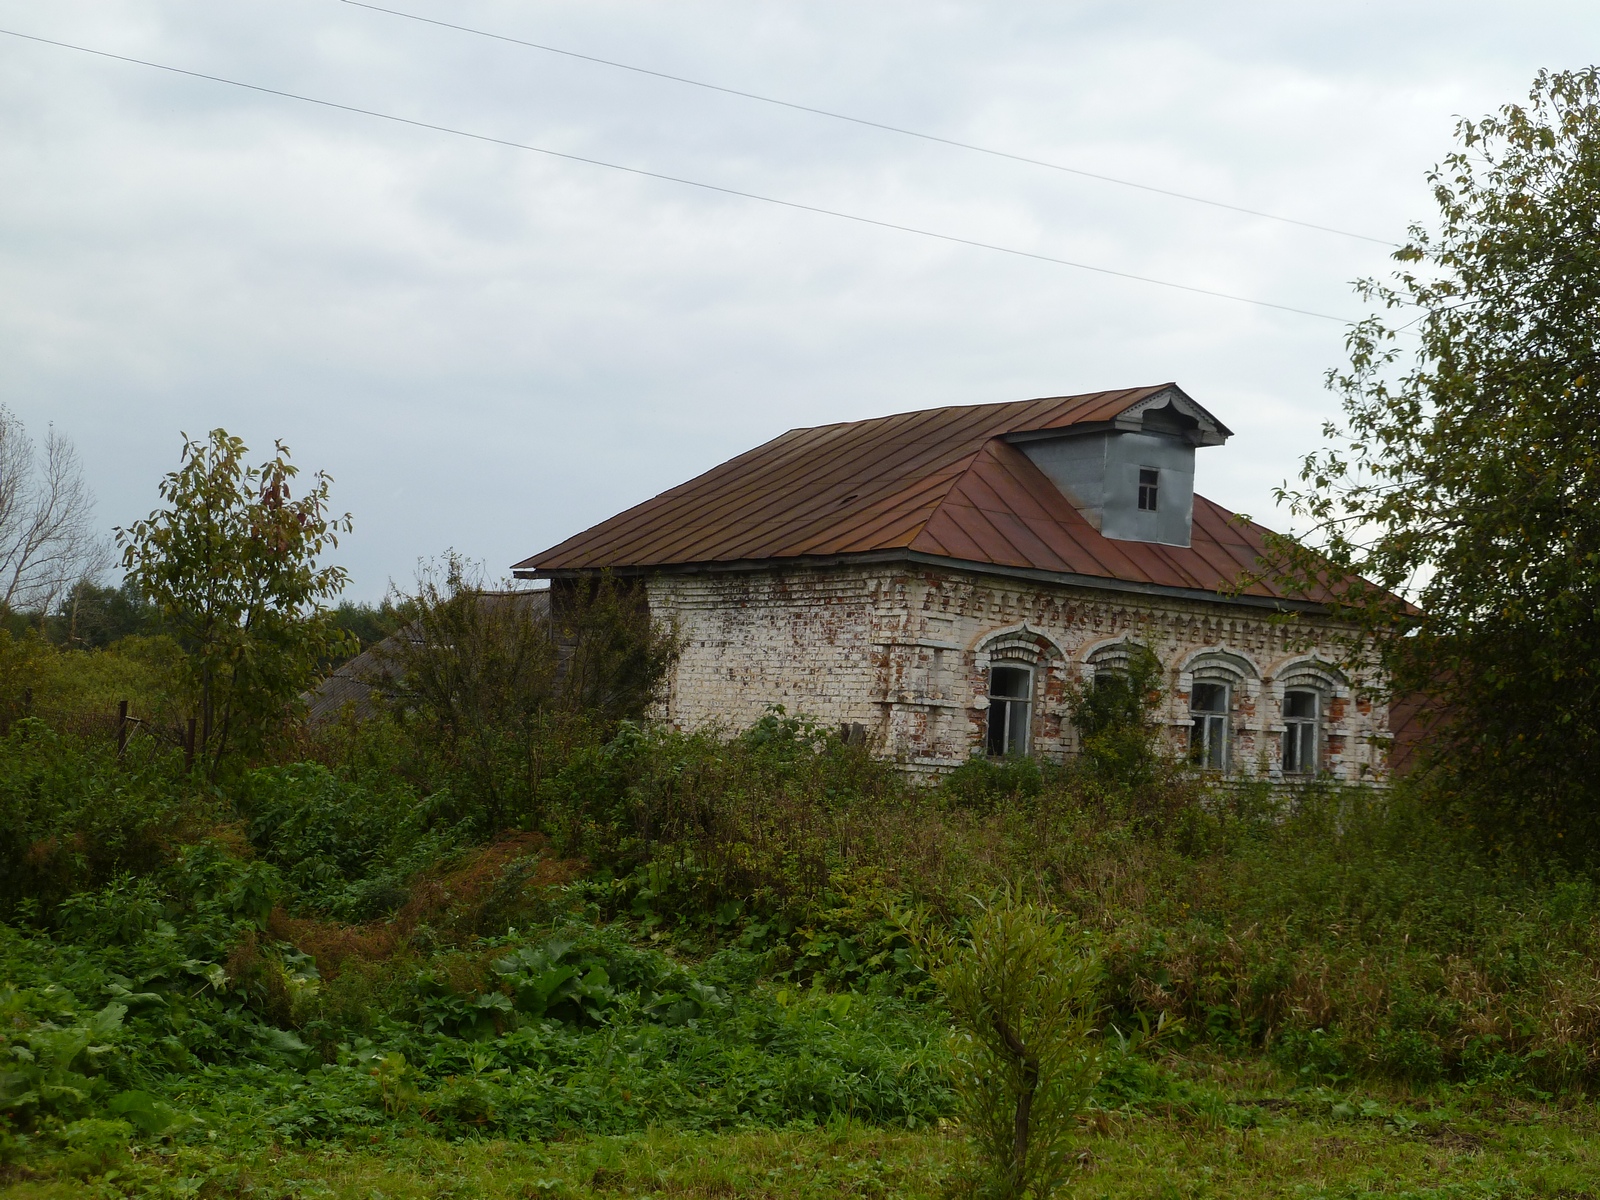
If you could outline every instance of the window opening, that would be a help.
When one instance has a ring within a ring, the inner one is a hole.
[[[995,666],[990,669],[987,741],[987,754],[998,757],[1028,755],[1029,741],[1032,689],[1032,670],[1019,666]]]
[[[1143,511],[1157,511],[1158,507],[1159,470],[1151,468],[1140,468],[1139,475],[1138,508]]]
[[[1310,690],[1290,690],[1285,693],[1284,715],[1285,723],[1283,754],[1283,769],[1285,773],[1302,774],[1313,774],[1318,770],[1319,718],[1319,697],[1317,692]]]
[[[1229,688],[1226,683],[1197,681],[1192,684],[1190,700],[1191,724],[1189,752],[1191,761],[1200,766],[1217,771],[1225,771],[1227,767]]]

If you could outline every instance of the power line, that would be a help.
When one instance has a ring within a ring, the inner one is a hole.
[[[1391,239],[1381,238],[1091,171],[872,120],[604,58],[356,0],[341,0],[342,3],[376,12],[562,56],[854,124],[909,137],[1157,194],[1304,228],[1393,247],[1399,245]]]
[[[342,103],[6,29],[0,28],[2,35],[118,61],[422,129],[708,191],[933,239],[1235,302],[1348,324],[1347,318],[1282,304],[1170,281],[888,221],[601,160]]]

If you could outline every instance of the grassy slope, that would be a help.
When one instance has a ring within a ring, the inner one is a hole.
[[[106,1117],[103,1100],[121,1087],[145,1087],[205,1122],[180,1134],[57,1146],[49,1112],[22,1163],[0,1168],[9,1195],[944,1195],[958,1176],[962,1141],[950,1131],[890,1131],[934,1097],[936,1073],[911,1073],[940,1020],[907,995],[883,906],[919,902],[958,918],[969,894],[1023,876],[1105,941],[1107,1023],[1165,1014],[1185,1023],[1161,1069],[1127,1061],[1083,1139],[1082,1195],[1600,1195],[1599,1124],[1582,1098],[1600,1079],[1600,891],[1589,879],[1505,871],[1478,857],[1413,801],[1335,790],[1308,791],[1285,820],[1249,809],[1249,795],[1162,807],[1096,792],[1082,781],[975,777],[931,795],[902,794],[875,766],[780,723],[728,745],[651,735],[608,747],[562,772],[545,813],[566,859],[524,830],[483,846],[389,768],[284,766],[251,773],[229,796],[178,790],[154,759],[147,769],[33,729],[0,742],[0,798],[10,805],[16,898],[54,904],[6,931],[0,983],[31,991],[16,1037],[76,988],[75,1021],[99,1009],[113,983],[162,994],[128,1016],[118,1076],[57,1120]],[[533,1012],[484,1041],[464,1028],[479,1002],[510,995],[491,963],[581,914],[618,992],[598,1024],[570,1019],[534,1038]],[[748,1065],[806,1083],[803,1100],[848,1076],[881,1080],[877,1129],[856,1092],[809,1106],[785,1100],[695,1119],[717,1096],[752,1092],[737,1069]],[[422,1095],[395,1108],[337,1046],[371,1036],[405,1068]],[[569,1120],[535,1067],[627,1100]],[[687,1032],[651,1008],[698,981],[723,995]],[[323,1053],[294,1068],[268,1054],[268,1031],[299,1031]],[[611,1039],[645,1036],[671,1051],[621,1068],[608,1057]],[[283,982],[297,952],[322,965],[321,986],[297,992]],[[198,1061],[174,1071],[155,1051],[165,1033],[181,1034]],[[226,968],[227,986],[202,989],[186,956]],[[478,1075],[498,1079],[486,1101],[502,1123],[474,1121]],[[272,1123],[303,1108],[329,1118],[314,1129]],[[780,1043],[756,1036],[774,1022],[805,1029]],[[567,888],[581,854],[597,870]]]

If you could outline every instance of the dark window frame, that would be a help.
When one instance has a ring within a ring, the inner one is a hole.
[[[1159,503],[1159,484],[1160,472],[1159,468],[1140,467],[1139,472],[1138,496],[1137,498],[1139,511],[1157,512]]]

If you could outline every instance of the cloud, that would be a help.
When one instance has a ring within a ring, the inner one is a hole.
[[[1331,409],[1320,378],[1342,355],[1340,326],[962,248],[344,114],[1,38],[0,397],[37,430],[51,420],[78,443],[109,525],[149,510],[159,474],[175,465],[178,435],[223,425],[264,449],[282,437],[305,467],[329,469],[358,529],[341,551],[364,598],[448,546],[503,567],[789,427],[905,410],[1177,379],[1239,432],[1201,463],[1200,490],[1259,517]],[[1447,150],[1453,113],[1478,113],[1522,96],[1535,70],[1594,40],[1600,17],[1579,6],[1471,5],[1442,22],[1436,6],[1104,5],[608,3],[406,0],[414,11],[1388,237],[1430,208],[1421,172]],[[677,175],[1309,308],[1356,315],[1348,280],[1386,268],[1383,249],[399,21],[329,0],[57,0],[48,7],[0,0],[3,26]]]

